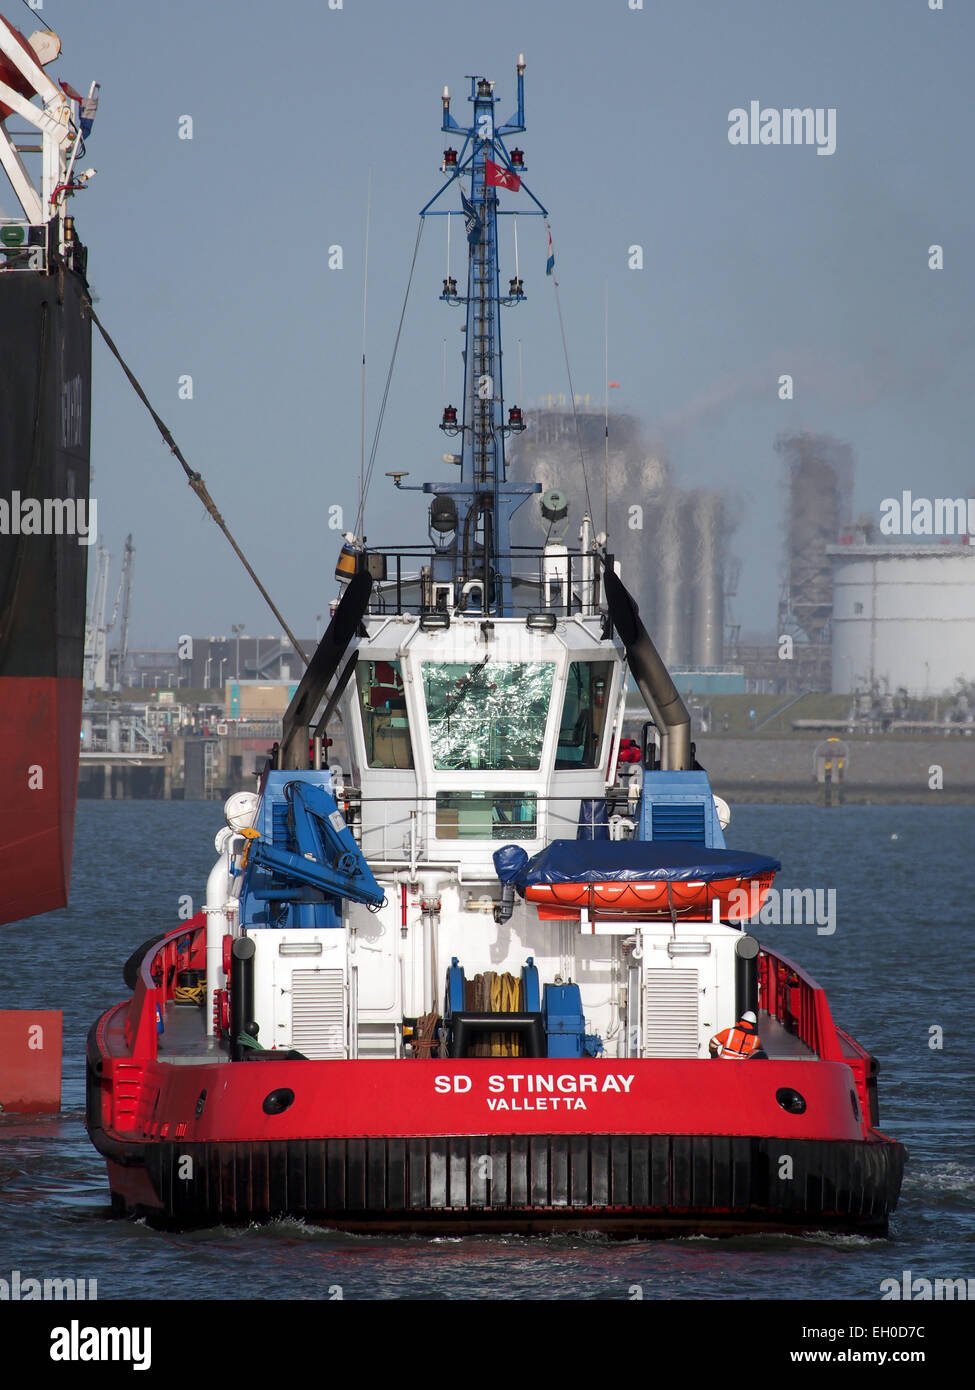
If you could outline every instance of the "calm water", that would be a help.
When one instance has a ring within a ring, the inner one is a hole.
[[[339,1284],[346,1299],[626,1299],[638,1284],[645,1298],[876,1299],[885,1277],[975,1278],[975,1057],[969,971],[975,890],[975,810],[955,807],[742,807],[735,810],[729,843],[780,856],[783,886],[837,889],[837,926],[832,936],[808,926],[755,929],[800,962],[827,988],[834,1018],[881,1058],[881,1127],[907,1144],[911,1157],[889,1240],[829,1237],[611,1242],[603,1238],[382,1239],[344,1236],[288,1222],[266,1228],[173,1235],[108,1218],[105,1170],[83,1127],[85,1033],[98,1013],[125,996],[121,965],[137,944],[175,922],[181,894],[200,905],[221,818],[217,804],[83,802],[79,806],[71,909],[0,929],[0,1007],[61,1008],[65,1023],[63,1112],[45,1119],[0,1117],[0,1276],[97,1278],[99,1298],[324,1298]],[[943,1029],[943,1049],[928,1046],[933,1026]]]

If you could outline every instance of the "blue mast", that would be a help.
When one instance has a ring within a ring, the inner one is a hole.
[[[447,406],[441,427],[449,436],[460,436],[460,483],[425,483],[422,490],[436,496],[431,508],[431,529],[438,551],[434,561],[434,578],[475,584],[481,601],[470,606],[504,617],[512,613],[510,518],[529,496],[542,490],[539,483],[516,486],[507,484],[504,441],[507,434],[524,429],[521,407],[513,406],[505,416],[499,307],[519,303],[525,298],[519,278],[511,279],[508,295],[501,296],[497,230],[498,204],[497,185],[488,182],[487,160],[493,162],[517,188],[524,166],[521,150],[506,151],[504,137],[524,130],[524,58],[518,58],[517,111],[504,125],[496,125],[494,83],[480,76],[470,77],[473,124],[464,128],[450,115],[448,91],[443,92],[443,131],[464,136],[460,156],[454,148],[444,151],[444,168],[451,176],[420,214],[446,216],[446,210],[432,210],[446,189],[470,175],[470,198],[460,189],[468,243],[467,294],[457,295],[455,281],[446,278],[442,298],[451,305],[466,305],[463,413],[458,422],[456,408]],[[545,210],[521,180],[519,189],[536,207],[529,215],[545,215]]]

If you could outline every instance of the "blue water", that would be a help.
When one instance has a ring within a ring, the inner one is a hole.
[[[782,861],[781,885],[836,890],[836,931],[828,936],[809,926],[756,928],[757,935],[801,963],[826,987],[835,1020],[879,1056],[881,1128],[906,1144],[910,1154],[901,1201],[887,1240],[826,1236],[614,1242],[601,1237],[423,1239],[355,1237],[284,1221],[269,1227],[177,1235],[155,1232],[139,1222],[110,1220],[105,1171],[83,1128],[85,1034],[97,1014],[125,996],[121,965],[137,944],[175,922],[183,894],[200,906],[221,809],[211,803],[81,802],[78,815],[71,908],[0,929],[0,1007],[58,1008],[65,1013],[63,1112],[46,1118],[0,1116],[0,1276],[97,1279],[99,1299],[254,1298],[471,1299],[629,1299],[639,1290],[644,1299],[877,1299],[887,1277],[975,1278],[975,1052],[969,978],[975,885],[975,811],[964,807],[736,807],[728,843],[777,855]],[[932,1028],[943,1029],[942,1048],[931,1048]]]

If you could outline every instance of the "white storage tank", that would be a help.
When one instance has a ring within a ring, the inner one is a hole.
[[[902,687],[914,698],[939,695],[954,689],[958,680],[975,681],[975,546],[954,543],[937,545],[839,545],[826,548],[833,565],[832,660],[832,691],[849,694],[859,687],[877,685],[893,691]]]

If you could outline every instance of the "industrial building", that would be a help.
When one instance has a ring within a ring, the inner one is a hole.
[[[728,631],[725,599],[729,598],[727,543],[733,528],[733,508],[725,495],[712,490],[682,490],[674,486],[663,452],[646,444],[638,418],[630,414],[604,412],[579,399],[574,412],[571,403],[551,404],[526,411],[527,429],[509,445],[509,472],[513,481],[539,481],[544,489],[559,488],[570,501],[566,536],[575,539],[585,511],[589,510],[597,530],[607,529],[611,547],[663,659],[675,673],[688,668],[700,672],[720,670],[734,654],[735,630]],[[514,544],[538,544],[539,527],[544,527],[536,505],[529,502],[515,515],[512,532]]]
[[[224,708],[228,719],[272,719],[282,717],[298,687],[298,681],[281,681],[273,682],[253,680],[229,680],[224,688]]]
[[[241,634],[230,636],[192,637],[189,642],[182,640],[180,648],[156,651],[148,650],[128,650],[122,663],[114,663],[119,675],[111,688],[186,689],[209,690],[222,693],[230,681],[257,682],[297,681],[304,670],[304,663],[286,638],[278,636],[251,637]],[[318,638],[300,638],[305,651],[314,651]],[[115,653],[109,653],[110,662]]]
[[[801,638],[815,646],[828,642],[833,603],[833,575],[826,549],[837,542],[844,531],[849,531],[853,475],[853,454],[850,446],[825,435],[805,433],[780,436],[775,445],[787,472],[788,495],[786,523],[785,576],[779,606],[779,633]]]
[[[833,573],[832,650],[832,690],[841,694],[863,689],[893,693],[903,689],[912,699],[943,695],[957,690],[959,683],[975,683],[975,548],[966,543],[925,545],[852,543],[826,547]]]
[[[783,465],[785,525],[776,642],[766,647],[741,648],[739,653],[750,689],[767,693],[792,694],[831,690],[831,621],[833,605],[832,569],[826,550],[850,530],[854,458],[850,446],[827,435],[805,432],[778,436],[775,447]],[[793,643],[786,649],[779,639],[788,636]]]
[[[229,681],[248,682],[296,682],[304,672],[305,664],[286,636],[248,636],[240,626],[232,628],[232,636],[193,637],[189,649],[191,654],[180,662],[180,673],[187,687],[217,690],[223,690]],[[299,638],[305,651],[311,654],[318,645],[320,632],[314,637]],[[327,615],[320,622],[328,623]]]

